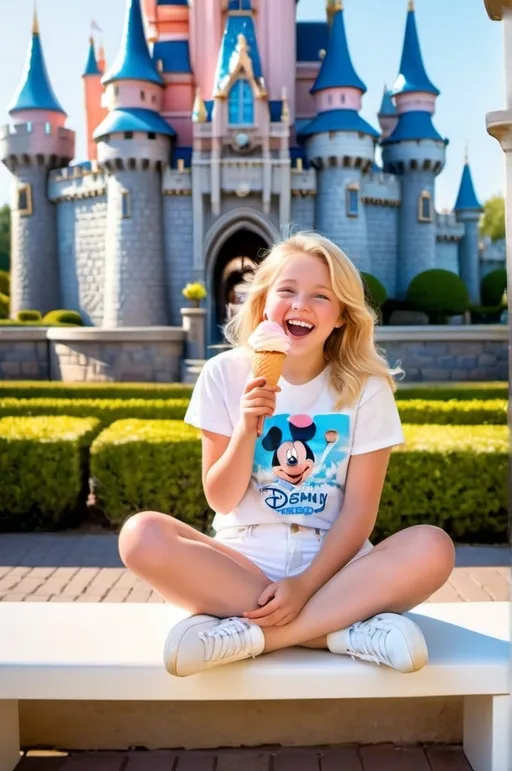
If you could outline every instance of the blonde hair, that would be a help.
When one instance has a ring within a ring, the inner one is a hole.
[[[345,323],[341,328],[335,328],[325,342],[324,351],[326,361],[331,363],[331,383],[339,395],[335,409],[342,409],[351,405],[358,399],[368,378],[372,376],[384,377],[395,392],[396,386],[393,376],[403,371],[399,368],[391,369],[383,354],[376,346],[374,340],[374,328],[377,322],[376,314],[366,302],[363,283],[359,272],[344,252],[327,238],[315,233],[300,232],[272,246],[266,257],[256,269],[245,301],[236,314],[225,326],[224,331],[227,341],[236,346],[248,346],[248,339],[263,318],[267,294],[285,262],[300,253],[314,256],[322,260],[328,267],[333,291],[342,306],[341,316]]]

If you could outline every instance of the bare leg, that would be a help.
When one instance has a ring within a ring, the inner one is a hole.
[[[257,607],[257,598],[271,581],[251,560],[180,521],[168,515],[156,512],[144,512],[131,516],[123,526],[119,536],[119,553],[125,565],[134,573],[148,582],[164,599],[195,614],[207,614],[221,617],[240,616],[248,609]]]
[[[448,535],[438,528],[426,525],[407,528],[381,542],[367,555],[350,564],[331,579],[308,601],[299,615],[289,624],[283,626],[263,627],[266,651],[307,643],[307,647],[326,647],[325,635],[382,612],[392,612],[401,613],[412,608],[429,597],[444,584],[453,569],[454,561],[454,547]]]

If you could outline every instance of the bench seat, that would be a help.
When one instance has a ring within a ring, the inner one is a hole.
[[[216,668],[189,678],[173,678],[166,673],[162,661],[163,642],[171,626],[187,614],[167,604],[0,603],[0,771],[13,771],[19,757],[18,700],[43,700],[188,701],[381,698],[447,696],[464,696],[464,751],[474,771],[507,771],[509,746],[510,632],[508,603],[478,603],[425,603],[408,614],[423,628],[430,654],[428,665],[418,673],[404,675],[390,669],[321,651],[296,648],[277,652],[251,660]]]

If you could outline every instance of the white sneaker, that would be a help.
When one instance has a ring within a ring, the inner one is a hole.
[[[382,613],[363,621],[355,623],[348,628],[327,635],[327,644],[330,652],[349,655],[354,659],[359,659],[385,665],[405,673],[417,671],[424,667],[428,660],[428,651],[422,631],[412,620],[399,614],[389,613]]]
[[[265,639],[262,629],[258,626],[240,618],[221,619],[207,615],[196,615],[183,620],[174,626],[167,637],[164,650],[164,664],[167,671],[172,675],[180,677],[188,676],[218,665],[230,663],[259,655],[263,651]]]

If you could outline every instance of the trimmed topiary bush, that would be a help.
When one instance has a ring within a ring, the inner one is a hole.
[[[10,274],[6,271],[0,269],[0,293],[5,295],[10,296]]]
[[[64,309],[60,310],[53,310],[48,312],[43,318],[43,322],[49,325],[58,325],[62,324],[71,325],[83,326],[84,324],[81,314],[74,310],[67,310]]]
[[[25,310],[19,311],[16,315],[16,320],[22,322],[33,322],[31,321],[42,322],[42,317],[41,312],[36,310]]]
[[[462,279],[453,272],[442,269],[431,269],[418,274],[411,282],[407,291],[407,301],[412,303],[416,308],[427,313],[432,323],[445,323],[448,316],[463,314],[469,308],[469,296],[467,288]]]
[[[369,273],[361,272],[361,276],[363,280],[363,284],[365,285],[365,295],[370,306],[376,310],[381,308],[387,298],[387,291],[383,284],[376,277]]]
[[[7,319],[9,315],[10,301],[9,296],[1,292],[0,293],[0,319]]]
[[[488,273],[481,281],[481,297],[483,306],[501,306],[503,295],[507,287],[507,272],[505,268],[498,268]]]
[[[0,532],[7,530],[24,531],[53,528],[67,524],[75,524],[85,501],[87,473],[88,448],[99,428],[98,420],[91,418],[49,417],[6,417],[0,419],[0,474],[1,484],[0,507]]]

